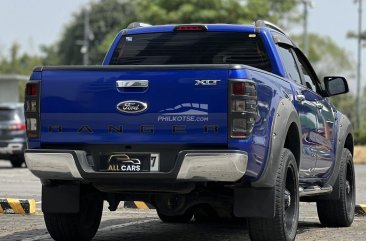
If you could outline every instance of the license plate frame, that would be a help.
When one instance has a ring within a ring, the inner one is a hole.
[[[106,163],[106,168],[102,171],[112,172],[129,173],[152,172],[158,172],[160,168],[160,153],[123,153],[115,152],[105,155],[101,155],[100,158],[103,163]]]

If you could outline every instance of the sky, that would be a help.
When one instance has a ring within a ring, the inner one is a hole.
[[[73,14],[77,12],[91,0],[0,0],[0,55],[5,55],[9,53],[9,48],[14,41],[18,42],[22,47],[22,51],[32,54],[39,54],[39,46],[52,44],[59,39],[65,26],[70,21]],[[325,36],[329,36],[339,45],[350,53],[356,65],[357,41],[354,39],[347,39],[346,35],[349,30],[357,31],[357,6],[353,0],[312,0],[314,6],[309,11],[309,17],[308,30]],[[362,71],[365,76],[362,80],[364,83],[366,79],[366,48],[363,52],[364,63],[362,66]],[[366,1],[364,1],[363,27],[366,31]],[[295,33],[300,33],[302,30],[301,26],[289,30]],[[338,73],[329,73],[333,75]]]
[[[333,40],[350,55],[353,62],[353,72],[348,73],[345,77],[346,77],[350,86],[350,91],[354,93],[356,92],[357,49],[357,40],[353,39],[347,38],[347,34],[350,30],[357,33],[358,27],[358,5],[355,0],[311,0],[313,7],[309,8],[308,17],[308,32],[312,32],[324,36],[328,36]],[[362,62],[361,77],[362,75],[361,83],[362,87],[366,85],[366,48],[363,48],[362,53]],[[366,1],[363,1],[362,29],[366,31]],[[302,33],[303,29],[301,26],[291,29],[295,33]],[[341,75],[345,73],[329,73],[329,75]],[[302,6],[299,10],[303,10]]]
[[[33,54],[35,53],[39,53],[39,46],[52,44],[59,39],[62,33],[64,26],[69,23],[73,14],[77,12],[91,0],[0,0],[0,54],[7,54],[12,43],[16,41],[22,46],[22,51]]]

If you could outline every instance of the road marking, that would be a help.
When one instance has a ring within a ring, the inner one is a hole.
[[[160,219],[149,219],[147,220],[143,220],[131,222],[121,224],[113,225],[102,228],[99,229],[98,232],[111,231],[115,229],[117,229],[132,226],[134,225],[147,223],[152,222],[159,220]]]
[[[98,229],[98,232],[111,231],[113,230],[131,226],[141,224],[152,222],[159,220],[160,219],[150,219],[146,220],[143,220],[131,222],[121,224],[113,225]],[[45,235],[41,235],[29,238],[22,239],[21,241],[35,241],[39,240],[48,239],[52,237],[48,234]]]

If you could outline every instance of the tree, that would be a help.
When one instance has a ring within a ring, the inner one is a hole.
[[[146,11],[139,11],[141,19],[152,24],[179,23],[245,23],[252,22],[256,19],[264,19],[277,22],[282,18],[285,13],[295,10],[297,3],[292,0],[275,1],[259,0],[249,0],[245,1],[233,0],[156,0],[149,1],[143,0],[138,0],[137,5],[138,9]]]
[[[154,24],[179,23],[245,23],[252,22],[256,19],[261,18],[277,22],[282,19],[285,14],[296,10],[297,2],[292,0],[277,0],[273,1],[261,0],[248,0],[244,1],[236,0],[137,0],[133,1],[121,0],[111,0],[109,1],[100,1],[91,3],[89,12],[91,35],[89,51],[90,60],[90,64],[96,64],[101,63],[106,52],[116,34],[122,29],[127,27],[128,23],[136,21]],[[84,37],[84,18],[85,10],[82,10],[74,15],[73,19],[65,29],[60,41],[54,46],[43,49],[46,54],[46,63],[57,64],[82,64],[81,42]]]
[[[31,56],[27,54],[19,55],[20,45],[16,42],[12,44],[10,50],[9,57],[0,56],[0,73],[5,74],[21,74],[29,76],[35,66],[42,65],[43,62],[41,57],[37,56]],[[19,83],[19,100],[22,101],[24,100],[24,92],[25,84],[22,80]]]
[[[11,45],[9,57],[0,56],[0,73],[7,74],[19,74],[30,75],[34,67],[38,65],[42,65],[42,58],[37,56],[31,56],[27,54],[25,54],[19,55],[20,45],[16,42]]]
[[[308,57],[320,78],[323,78],[324,76],[338,74],[350,75],[354,72],[353,63],[349,53],[335,43],[330,37],[318,35],[318,34],[311,33],[308,35],[309,43],[309,55]],[[302,35],[296,35],[292,38],[299,44],[300,48],[303,47],[303,39]]]
[[[92,2],[89,9],[83,9],[76,14],[74,16],[72,20],[66,27],[63,32],[61,39],[57,42],[55,46],[48,47],[44,47],[43,50],[46,54],[46,65],[48,60],[52,64],[62,64],[69,65],[82,64],[83,56],[81,52],[82,42],[84,38],[84,19],[86,12],[84,11],[88,11],[90,28],[89,39],[89,50],[90,64],[99,64],[102,62],[105,52],[100,52],[99,44],[100,46],[106,37],[112,32],[116,34],[120,29],[124,28],[131,19],[136,19],[134,4],[126,0],[111,0],[105,1]],[[54,58],[54,56],[58,56],[58,58]]]
[[[356,140],[355,140],[357,144],[360,144],[365,145],[366,143],[366,115],[364,114],[362,115],[361,116],[361,125],[359,129],[355,131]],[[361,113],[366,113],[366,87],[364,87],[362,96],[361,97]]]

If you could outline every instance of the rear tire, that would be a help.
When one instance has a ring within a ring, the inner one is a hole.
[[[337,200],[330,200],[318,201],[317,204],[318,217],[322,225],[329,227],[349,227],[353,222],[355,211],[355,175],[354,171],[353,158],[351,153],[348,149],[344,148],[342,153],[342,157],[339,175],[337,181],[339,190],[333,190],[335,191],[339,191],[341,197]]]
[[[184,214],[180,215],[171,215],[173,216],[163,214],[161,213],[157,210],[157,213],[162,222],[167,223],[186,223],[190,222],[193,216],[193,212],[189,209]]]
[[[10,160],[11,164],[13,168],[18,168],[22,167],[23,162],[24,164],[24,159],[23,157],[19,157],[15,156],[17,157],[11,157]]]
[[[44,218],[47,229],[52,238],[57,241],[76,240],[86,241],[92,239],[96,233],[99,227],[101,219],[103,207],[103,200],[96,194],[85,193],[81,194],[80,201],[80,209],[78,213],[61,213],[44,213]]]
[[[277,172],[275,190],[275,216],[272,218],[248,218],[248,227],[251,240],[266,240],[270,241],[275,240],[281,240],[290,241],[295,240],[297,230],[299,214],[299,192],[298,169],[296,161],[294,156],[289,149],[283,148],[281,152],[280,160],[280,164]]]

